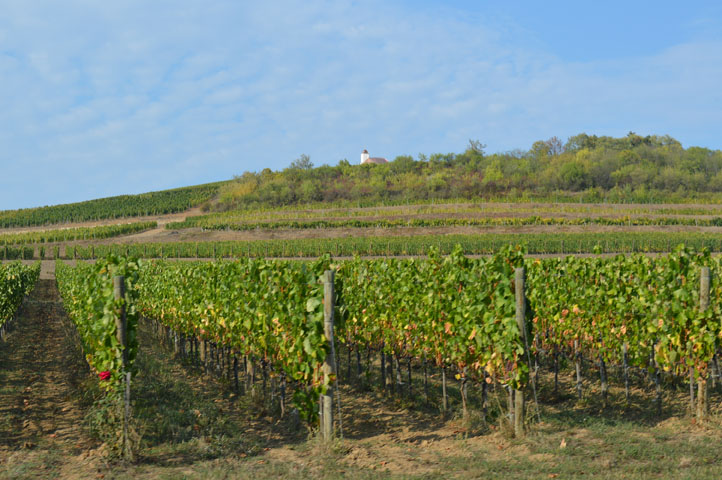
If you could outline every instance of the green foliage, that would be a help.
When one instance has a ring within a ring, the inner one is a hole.
[[[108,445],[110,454],[128,456],[139,440],[130,421],[124,414],[124,390],[126,377],[137,373],[134,365],[138,349],[137,329],[138,323],[138,312],[137,308],[139,271],[141,264],[135,259],[111,255],[92,264],[78,263],[76,267],[71,267],[58,260],[56,264],[56,279],[64,307],[79,333],[86,360],[99,379],[99,386],[105,394],[96,400],[86,420],[91,430]],[[117,275],[124,277],[125,293],[121,298],[115,298],[114,279]],[[124,310],[126,319],[126,342],[124,347],[118,337],[119,321]]]
[[[686,375],[692,366],[700,377],[706,374],[714,354],[722,345],[722,284],[712,283],[710,308],[701,311],[699,297],[699,268],[710,266],[715,279],[722,273],[722,259],[681,246],[667,256],[619,255],[612,258],[554,258],[538,260],[524,258],[524,248],[507,246],[489,258],[470,259],[458,245],[447,258],[431,247],[427,259],[356,259],[332,265],[329,255],[309,262],[241,259],[237,261],[187,262],[152,261],[138,268],[135,263],[112,257],[96,266],[82,265],[74,269],[58,263],[58,277],[63,297],[73,318],[80,318],[79,329],[89,352],[108,349],[109,355],[95,353],[88,356],[98,369],[117,365],[113,326],[104,316],[117,310],[107,283],[119,271],[129,275],[139,311],[185,335],[210,341],[271,364],[272,375],[281,372],[295,384],[294,402],[308,422],[315,421],[318,396],[327,389],[320,367],[330,350],[323,334],[323,288],[319,280],[325,269],[336,268],[336,338],[354,348],[363,347],[383,351],[398,358],[413,357],[456,368],[459,374],[480,381],[498,381],[519,389],[529,381],[528,357],[515,317],[514,268],[526,265],[530,314],[526,321],[536,348],[570,353],[576,341],[584,356],[622,364],[623,343],[629,344],[629,365],[653,370],[659,368],[677,375]]]
[[[7,260],[17,260],[21,259],[32,260],[34,257],[34,247],[20,246],[15,247],[7,245],[0,247],[0,259]]]
[[[589,258],[569,257],[562,259],[528,260],[528,296],[535,315],[534,322],[540,348],[573,352],[573,342],[578,341],[583,352],[590,358],[601,356],[607,361],[622,364],[623,343],[629,344],[629,365],[653,370],[657,367],[684,376],[692,366],[699,375],[705,375],[710,361],[722,342],[719,333],[722,329],[719,282],[713,282],[711,309],[699,311],[699,274],[701,266],[711,266],[714,274],[720,272],[720,258],[711,259],[707,252],[696,253],[682,246],[667,256],[619,255],[613,258]]]
[[[148,263],[142,270],[139,288],[140,308],[144,316],[156,319],[185,335],[215,342],[232,348],[237,354],[251,356],[271,364],[275,372],[282,372],[302,386],[294,395],[294,400],[302,415],[311,422],[317,416],[316,401],[325,388],[321,367],[328,352],[328,347],[323,334],[323,286],[319,282],[320,275],[329,267],[330,257],[323,257],[313,263],[299,263],[248,259],[234,262],[209,262],[187,263],[156,261]]]
[[[39,277],[40,269],[40,263],[30,266],[23,265],[19,262],[14,262],[0,266],[0,326],[4,325],[7,321],[13,318],[24,297],[33,289]]]
[[[299,158],[295,160],[290,164],[289,169],[294,170],[309,170],[313,168],[313,164],[311,161],[309,156],[303,153]]]
[[[535,215],[526,217],[510,216],[505,217],[427,218],[389,219],[390,218],[362,219],[302,220],[250,221],[236,220],[237,217],[230,213],[187,217],[183,222],[170,222],[166,224],[166,229],[201,228],[209,230],[226,230],[247,231],[259,229],[303,229],[352,228],[436,227],[449,226],[514,226],[537,225],[593,225],[616,226],[682,225],[691,226],[722,226],[722,217],[705,218],[655,217],[580,217],[576,218],[564,217],[542,217]],[[238,217],[243,218],[242,213]]]
[[[465,255],[493,254],[512,244],[523,244],[529,254],[668,252],[676,245],[684,243],[694,249],[708,248],[712,251],[722,251],[722,237],[716,233],[694,232],[602,232],[598,233],[530,233],[460,235],[423,235],[408,237],[357,237],[215,242],[192,242],[121,244],[103,244],[75,247],[78,259],[91,259],[93,252],[96,257],[103,257],[110,253],[148,258],[175,258],[316,257],[326,254],[335,256],[374,255],[402,255],[426,256],[434,247],[443,255],[450,254],[458,244]],[[67,253],[72,259],[72,249]]]
[[[134,364],[138,346],[136,335],[138,316],[136,305],[138,297],[138,285],[140,263],[135,259],[111,255],[92,264],[79,263],[76,267],[71,267],[60,261],[56,262],[56,278],[65,309],[75,324],[81,338],[87,362],[96,373],[110,372],[110,379],[101,380],[101,385],[107,393],[116,396],[120,394],[126,372],[135,373]],[[127,339],[127,361],[123,369],[123,349],[117,337],[117,328],[116,319],[120,316],[121,307],[125,308],[127,323],[126,331]],[[125,280],[125,297],[120,299],[115,299],[113,280],[117,276],[123,276]]]
[[[344,262],[337,267],[337,318],[335,329],[341,341],[383,349],[393,355],[424,357],[440,364],[453,365],[477,378],[484,373],[516,387],[525,384],[528,378],[528,367],[523,357],[524,350],[515,318],[513,268],[522,264],[522,250],[510,247],[490,259],[466,259],[458,250],[445,260],[432,251],[428,261],[394,259]],[[157,319],[179,332],[230,347],[239,355],[251,356],[268,362],[300,385],[294,394],[294,403],[309,422],[315,420],[317,396],[326,390],[321,370],[328,348],[323,332],[323,290],[318,278],[331,265],[329,256],[309,263],[251,260],[210,263],[152,262],[143,269],[140,287],[141,308],[144,315]]]
[[[85,424],[92,435],[104,443],[108,449],[108,453],[110,457],[120,457],[122,454],[122,428],[124,405],[123,399],[121,395],[111,395],[103,395],[91,406],[85,417]]]
[[[301,204],[310,201],[362,203],[371,204],[456,198],[470,199],[506,195],[513,191],[526,193],[531,196],[544,196],[554,192],[581,192],[608,201],[642,202],[668,201],[672,194],[676,199],[713,197],[719,200],[722,189],[722,151],[693,147],[685,150],[678,141],[668,136],[640,136],[631,132],[627,136],[619,138],[581,134],[570,138],[565,144],[556,137],[534,143],[528,151],[516,151],[486,155],[480,142],[474,142],[462,153],[419,155],[417,159],[402,155],[389,164],[369,165],[353,165],[342,161],[335,167],[311,168],[310,161],[296,160],[292,167],[279,172],[244,173],[237,181],[245,186],[223,197],[215,207],[219,210],[240,209]]]
[[[488,259],[470,259],[463,256],[459,247],[447,258],[441,258],[436,250],[431,251],[428,260],[379,259],[344,262],[339,267],[338,277],[341,284],[340,306],[346,318],[344,329],[338,329],[338,337],[352,346],[372,347],[402,358],[410,357],[427,359],[439,365],[455,366],[463,374],[483,381],[486,375],[517,388],[527,383],[529,370],[524,355],[524,347],[515,318],[514,267],[523,265],[523,251],[517,247],[508,247]]]

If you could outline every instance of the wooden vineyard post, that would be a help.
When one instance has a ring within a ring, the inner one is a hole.
[[[380,380],[380,382],[381,388],[385,390],[387,388],[386,381],[386,373],[385,354],[383,349],[384,347],[383,342],[380,353],[381,382]]]
[[[696,416],[698,421],[705,419],[709,410],[708,393],[708,372],[703,375],[701,371],[698,381],[697,404]],[[699,306],[700,312],[704,312],[709,308],[710,298],[710,271],[709,267],[702,267],[700,274],[700,297]]]
[[[600,374],[601,384],[601,390],[603,401],[604,408],[607,406],[608,387],[606,369],[606,364],[604,360],[603,356],[600,352],[599,357]]]
[[[442,405],[444,416],[448,409],[448,399],[447,390],[446,373],[445,366],[446,365],[442,364]],[[511,403],[509,406],[512,407]]]
[[[656,395],[655,400],[657,412],[658,416],[662,414],[662,402],[661,379],[660,369],[655,354],[655,346],[658,340],[656,340],[652,346],[651,359],[651,363],[654,367],[654,371],[653,378],[655,385]]]
[[[624,341],[623,348],[623,373],[625,388],[625,400],[628,405],[630,400],[629,377],[628,354],[628,343]]]
[[[582,395],[582,391],[581,360],[581,352],[579,342],[579,340],[574,340],[574,352],[575,360],[576,382],[576,388],[578,397],[581,401]]]
[[[696,413],[695,392],[695,378],[694,371],[695,371],[694,367],[689,367],[689,373],[690,407],[690,414]]]
[[[526,337],[526,323],[525,319],[526,315],[525,282],[525,272],[523,267],[515,268],[515,286],[516,308],[516,319],[525,348],[528,343]],[[517,389],[514,395],[514,432],[516,437],[520,437],[524,435],[524,394],[522,389]]]
[[[324,384],[326,387],[326,392],[321,396],[320,425],[323,440],[328,442],[333,439],[333,392],[333,381],[335,380],[336,372],[334,344],[334,286],[335,270],[328,270],[323,274],[324,294],[324,334],[330,346],[329,353],[326,357],[322,368],[324,376]]]
[[[123,304],[116,319],[116,333],[118,341],[122,349],[122,368],[124,376],[123,405],[122,453],[124,458],[128,460],[132,460],[132,454],[128,432],[128,426],[130,418],[130,373],[127,368],[128,364],[127,335],[127,318],[125,305]],[[113,278],[114,292],[114,296],[116,300],[123,300],[125,296],[124,276],[116,276]]]

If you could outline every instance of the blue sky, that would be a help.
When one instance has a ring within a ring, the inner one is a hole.
[[[582,133],[621,136],[632,130],[640,134],[670,134],[685,144],[722,149],[722,9],[716,2],[613,1],[537,2],[394,0],[380,1],[125,1],[121,2],[4,0],[0,22],[0,210],[54,204],[126,193],[136,193],[225,179],[246,171],[284,168],[304,152],[317,165],[357,160],[363,147],[375,156],[463,151],[470,138],[482,141],[490,152],[526,149],[536,140]]]

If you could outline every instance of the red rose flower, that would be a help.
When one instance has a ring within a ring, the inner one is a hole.
[[[100,380],[106,381],[110,379],[111,375],[111,372],[109,371],[103,371],[98,374]]]

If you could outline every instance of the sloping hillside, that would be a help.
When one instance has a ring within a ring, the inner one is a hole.
[[[142,216],[161,215],[182,212],[207,202],[217,195],[219,189],[225,182],[212,183],[134,195],[124,195],[91,200],[82,202],[26,209],[0,211],[0,228],[13,228],[50,225],[64,223],[73,223]]]

